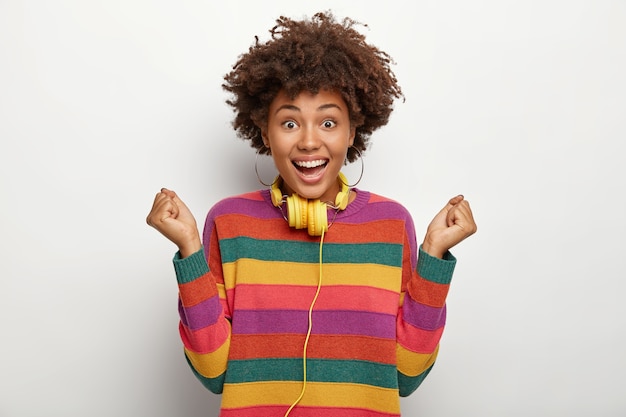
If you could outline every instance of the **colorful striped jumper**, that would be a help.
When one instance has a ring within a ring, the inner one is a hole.
[[[328,211],[330,226],[324,237],[320,267],[320,238],[309,236],[306,231],[290,228],[279,209],[272,205],[268,189],[221,200],[209,211],[204,230],[204,250],[183,259],[176,255],[174,264],[179,286],[180,332],[187,360],[197,378],[212,392],[222,394],[220,417],[263,417],[282,416],[301,393],[303,382],[303,352],[310,308],[322,273],[321,289],[312,313],[312,328],[306,356],[306,387],[304,395],[289,415],[295,417],[388,417],[400,415],[400,396],[407,396],[417,388],[433,367],[445,321],[445,302],[456,259],[449,253],[442,259],[431,257],[417,246],[413,222],[407,210],[396,202],[369,192],[355,189],[356,197],[343,212]]]

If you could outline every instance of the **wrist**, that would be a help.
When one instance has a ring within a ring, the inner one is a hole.
[[[178,246],[179,248],[179,253],[181,258],[185,258],[199,251],[202,247],[201,243],[199,239],[193,239],[193,240],[185,243]]]
[[[444,254],[448,251],[447,250],[440,248],[436,245],[435,245],[427,239],[425,239],[421,246],[422,246],[422,250],[429,255],[436,258],[443,259]]]

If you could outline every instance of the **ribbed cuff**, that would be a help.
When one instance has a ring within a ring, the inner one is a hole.
[[[445,253],[443,259],[432,256],[422,250],[422,246],[420,244],[418,259],[417,272],[421,277],[430,281],[442,284],[448,284],[451,282],[456,263],[456,259],[449,251]]]
[[[177,280],[179,284],[184,284],[193,281],[207,273],[209,270],[207,262],[204,256],[203,247],[199,250],[186,258],[180,258],[180,252],[176,252],[173,262]]]

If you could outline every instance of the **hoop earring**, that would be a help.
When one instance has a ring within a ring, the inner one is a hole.
[[[354,149],[358,155],[358,158],[361,162],[361,170],[360,175],[357,181],[353,184],[344,184],[350,188],[352,188],[359,184],[363,176],[364,170],[364,162],[363,160],[361,151],[357,148],[353,146]],[[343,184],[343,179],[341,181]]]
[[[259,182],[263,185],[267,187],[271,187],[273,184],[275,180],[271,183],[266,183],[262,180],[258,171],[258,157],[260,153],[260,149],[257,149],[256,155],[255,158],[255,167],[254,165],[256,175]]]

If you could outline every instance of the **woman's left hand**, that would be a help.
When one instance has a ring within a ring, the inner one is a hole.
[[[449,200],[448,204],[437,214],[428,226],[422,247],[424,251],[432,256],[440,258],[451,248],[476,232],[477,228],[469,203],[461,194]]]

